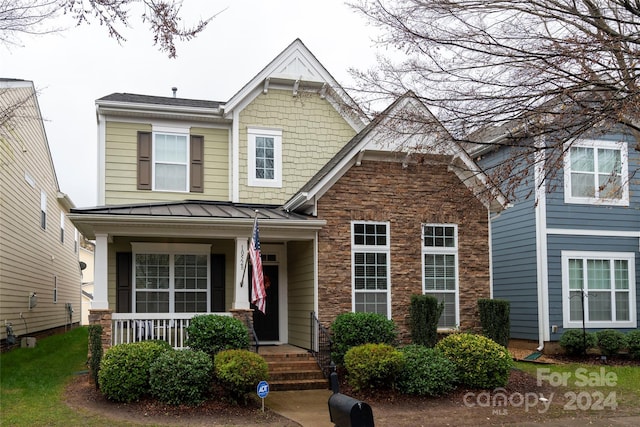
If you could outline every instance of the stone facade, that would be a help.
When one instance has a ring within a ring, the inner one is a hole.
[[[91,309],[89,312],[89,324],[92,325],[97,324],[102,326],[102,342],[103,352],[111,347],[112,339],[112,310],[108,309]]]
[[[362,161],[361,166],[354,166],[326,193],[318,200],[318,217],[328,222],[319,233],[318,264],[319,319],[327,327],[339,313],[352,311],[351,250],[351,221],[389,221],[390,233],[391,304],[392,318],[398,327],[402,342],[408,343],[410,339],[409,307],[411,295],[422,294],[421,227],[423,223],[454,224],[458,225],[459,299],[460,329],[464,331],[479,330],[477,298],[489,298],[490,290],[488,227],[488,213],[486,208],[447,166],[449,158],[438,156],[422,157],[420,162],[403,166],[402,161]]]

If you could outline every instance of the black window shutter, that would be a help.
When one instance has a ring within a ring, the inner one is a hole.
[[[121,313],[131,313],[132,311],[131,303],[132,299],[132,253],[128,252],[118,252],[116,255],[116,287],[117,291],[116,304],[116,312]]]
[[[225,312],[225,254],[211,254],[211,312]]]
[[[142,190],[151,190],[152,188],[151,182],[152,158],[152,136],[151,132],[137,132],[137,189]]]
[[[200,136],[192,135],[190,139],[190,155],[191,159],[190,172],[190,191],[202,193],[204,190],[203,176],[204,162],[204,137]]]

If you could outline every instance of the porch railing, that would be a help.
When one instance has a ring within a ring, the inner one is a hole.
[[[329,332],[319,321],[315,313],[316,312],[310,312],[310,322],[311,328],[310,335],[311,339],[310,346],[310,351],[316,360],[325,377],[328,379],[332,371],[331,360],[332,341]]]
[[[187,331],[191,318],[200,313],[112,313],[112,345],[148,340],[163,340],[168,342],[173,348],[178,349],[186,348]],[[214,314],[231,316],[231,313],[221,313]]]

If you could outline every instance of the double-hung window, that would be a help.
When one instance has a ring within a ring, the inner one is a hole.
[[[390,318],[390,260],[389,223],[373,222],[352,222],[352,250],[353,312],[374,312]]]
[[[564,328],[581,328],[584,320],[585,327],[597,328],[636,327],[635,288],[635,255],[631,253],[590,252],[562,251],[563,302]]]
[[[282,130],[250,128],[248,130],[248,186],[277,187],[282,187]]]
[[[153,136],[154,140],[153,146],[154,151],[153,160],[153,187],[155,190],[168,191],[188,191],[189,179],[188,169],[189,161],[188,134],[166,133],[154,132]]]
[[[136,313],[201,313],[210,311],[209,301],[210,289],[210,245],[200,245],[172,244],[170,246],[142,243],[132,243],[134,264],[134,277],[133,304]]]
[[[626,143],[620,142],[596,140],[574,141],[568,148],[565,158],[564,166],[565,172],[565,203],[577,203],[619,205],[628,205],[629,198],[628,187],[628,156]]]
[[[448,224],[422,224],[422,253],[423,275],[423,287],[424,293],[436,297],[439,301],[444,303],[444,309],[438,323],[438,328],[445,329],[453,329],[459,324],[458,301],[458,259],[457,226]]]

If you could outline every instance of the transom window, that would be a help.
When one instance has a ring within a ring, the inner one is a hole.
[[[635,310],[635,257],[633,253],[603,253],[562,251],[564,326],[568,328],[581,327],[584,319],[585,326],[601,328],[626,327],[636,327]]]
[[[173,191],[188,191],[189,150],[187,134],[165,133],[154,132],[153,136],[154,140],[154,146],[153,165],[154,169],[153,176],[155,190]]]
[[[447,329],[454,328],[459,324],[458,301],[458,274],[457,225],[425,224],[422,227],[423,287],[424,293],[435,296],[440,302],[444,302],[444,309],[438,324],[439,328]]]
[[[352,269],[353,291],[353,312],[374,312],[390,318],[390,262],[389,223],[365,222],[352,222]]]
[[[570,203],[599,203],[621,205],[628,205],[627,158],[627,147],[625,143],[606,141],[580,141],[572,144],[565,158],[565,202]]]
[[[138,243],[134,245],[134,280],[133,303],[136,313],[200,313],[209,311],[209,282],[210,278],[209,245],[170,245],[171,250],[164,250],[159,246]]]
[[[248,131],[248,182],[249,186],[281,187],[282,183],[282,162],[281,158],[282,130],[262,129],[250,128]]]

